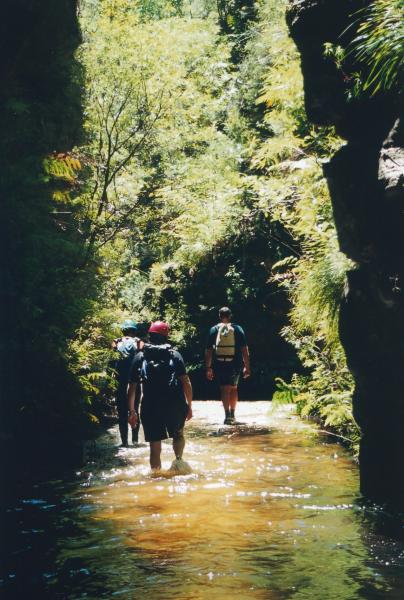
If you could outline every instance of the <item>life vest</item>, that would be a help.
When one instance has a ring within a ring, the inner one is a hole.
[[[215,353],[217,361],[229,361],[234,359],[236,352],[235,330],[231,323],[219,323],[215,346]]]

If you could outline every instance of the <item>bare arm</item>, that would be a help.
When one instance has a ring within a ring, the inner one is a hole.
[[[207,348],[205,352],[205,357],[206,375],[208,380],[212,380],[214,376],[212,368],[212,364],[213,350],[212,348]]]
[[[137,424],[138,417],[135,411],[135,401],[137,385],[136,383],[129,383],[127,395],[128,399],[129,418],[128,419],[129,424],[133,427]]]
[[[249,351],[248,346],[242,346],[241,349],[244,366],[243,372],[243,376],[244,378],[248,378],[251,374],[250,366],[250,362]]]
[[[192,418],[192,406],[193,394],[192,385],[188,375],[183,375],[179,377],[179,378],[181,382],[185,396],[188,406],[188,413],[186,419],[188,420]]]

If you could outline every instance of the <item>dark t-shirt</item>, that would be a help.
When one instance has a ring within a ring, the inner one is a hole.
[[[172,358],[174,371],[177,382],[177,386],[171,389],[171,393],[172,397],[170,401],[178,400],[185,403],[185,397],[182,389],[182,385],[179,379],[181,376],[186,375],[186,368],[183,358],[179,352],[175,350],[172,350]],[[154,388],[151,394],[147,388],[147,382],[144,382],[143,393],[143,404],[151,402],[154,403],[162,403],[167,402],[167,389],[158,389]],[[131,371],[129,381],[131,383],[141,383],[141,371],[144,359],[144,354],[141,350],[135,357],[132,363]]]
[[[236,365],[241,367],[242,363],[242,357],[241,348],[247,346],[247,342],[245,333],[242,327],[232,322],[231,325],[234,329],[235,337],[235,358],[234,360]],[[216,344],[217,335],[218,335],[219,328],[222,323],[220,323],[210,328],[206,345],[206,349],[214,349]]]

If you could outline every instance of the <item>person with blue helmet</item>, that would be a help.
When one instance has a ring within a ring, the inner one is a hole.
[[[128,414],[127,389],[132,362],[135,356],[140,349],[142,342],[136,335],[138,328],[137,324],[134,320],[127,319],[121,324],[122,337],[113,340],[112,347],[118,355],[113,365],[118,384],[116,395],[116,404],[118,413],[120,437],[122,447],[128,447]],[[139,422],[132,427],[132,443],[137,445],[139,430]],[[138,410],[139,400],[137,399],[135,410]]]

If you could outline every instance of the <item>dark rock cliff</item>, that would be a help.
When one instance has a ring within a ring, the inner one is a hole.
[[[351,21],[353,12],[370,3],[358,0],[291,0],[287,14],[289,28],[301,55],[307,115],[316,124],[335,125],[337,132],[348,141],[324,168],[330,191],[341,250],[356,263],[356,268],[348,273],[348,287],[341,305],[340,334],[355,381],[354,414],[363,434],[360,451],[361,491],[367,498],[404,509],[404,478],[403,474],[404,436],[404,255],[404,137],[402,97],[393,92],[347,100],[347,76],[330,61],[324,58],[324,43],[347,45],[349,31],[341,36]],[[347,73],[358,70],[358,64],[347,64]]]
[[[78,307],[75,262],[80,247],[77,233],[71,225],[62,228],[56,218],[57,210],[72,210],[67,208],[56,208],[52,196],[54,188],[44,171],[43,159],[53,153],[68,153],[82,137],[81,70],[74,57],[81,40],[77,16],[77,0],[3,0],[0,27],[0,250],[0,415],[0,447],[6,455],[13,455],[12,443],[16,443],[26,465],[34,449],[43,443],[46,457],[50,454],[46,446],[50,432],[55,430],[55,410],[61,411],[77,401],[78,392],[63,355],[65,342],[81,315]],[[25,456],[23,442],[29,449]]]

